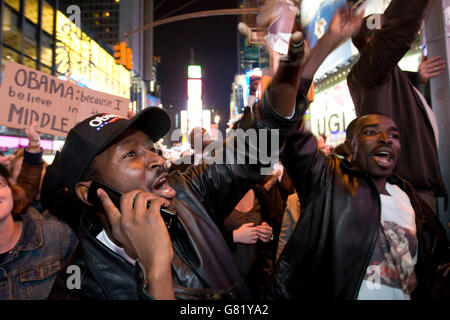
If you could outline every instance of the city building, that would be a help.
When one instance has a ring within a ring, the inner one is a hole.
[[[240,22],[238,26],[239,31],[237,31],[238,69],[232,87],[230,99],[230,113],[229,128],[241,117],[244,110],[248,105],[248,100],[250,84],[250,77],[256,76],[270,75],[270,56],[264,38],[265,34],[265,30],[258,28],[256,22],[256,15],[244,15],[240,17]],[[239,0],[239,8],[256,8],[264,2],[260,0]]]
[[[2,63],[0,72],[3,78],[3,69],[6,61],[12,61],[74,83],[79,86],[130,99],[130,89],[131,79],[130,72],[122,66],[115,63],[112,50],[86,28],[79,28],[76,24],[76,17],[60,10],[62,4],[58,1],[30,0],[5,0],[0,2],[1,15],[0,16],[2,28],[0,32],[1,45],[0,52]],[[0,126],[1,141],[0,146],[11,148],[22,146],[24,131]],[[61,145],[61,138],[50,135],[42,135],[43,147],[53,154]]]
[[[119,42],[120,38],[119,30],[120,0],[94,1],[76,1],[64,0],[63,2],[65,7],[76,5],[80,8],[82,15],[82,23],[94,33],[104,43],[108,45],[112,49],[115,44]]]
[[[160,105],[160,97],[159,83],[157,79],[157,66],[160,61],[157,57],[153,57],[153,28],[149,28],[126,37],[126,33],[136,30],[152,22],[154,13],[154,0],[106,0],[98,1],[76,0],[62,0],[65,10],[72,5],[76,5],[80,7],[81,15],[81,23],[94,33],[96,37],[106,44],[112,49],[120,42],[125,41],[132,52],[132,64],[130,96],[131,109],[137,113],[146,107]]]

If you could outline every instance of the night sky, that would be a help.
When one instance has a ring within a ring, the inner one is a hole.
[[[237,30],[238,16],[220,16],[218,17],[199,18],[172,23],[156,27],[154,31],[154,56],[161,56],[161,62],[158,68],[158,76],[161,87],[161,100],[165,108],[171,104],[177,111],[186,109],[187,101],[187,69],[190,59],[190,48],[194,49],[195,63],[202,66],[203,80],[203,104],[205,108],[213,108],[220,113],[221,119],[219,128],[224,132],[229,118],[229,105],[231,90],[231,85],[237,72]],[[222,0],[218,1],[204,0],[191,1],[181,0],[155,0],[155,21],[188,3],[193,2],[184,9],[169,15],[173,16],[187,13],[207,10],[237,8],[237,0]]]

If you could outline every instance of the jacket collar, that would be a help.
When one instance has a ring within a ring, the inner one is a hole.
[[[40,247],[44,244],[42,231],[41,224],[27,214],[20,216],[23,222],[23,227],[21,236],[18,243],[16,247],[17,251],[31,251],[36,249]]]
[[[134,275],[135,267],[96,239],[97,234],[103,230],[100,222],[92,210],[86,210],[83,214],[80,220],[79,237],[79,244],[82,258],[86,264],[87,268],[107,299],[127,299],[136,296],[137,287]]]
[[[407,194],[410,200],[415,212],[416,216],[416,222],[423,223],[427,220],[425,215],[423,212],[424,208],[422,202],[418,197],[414,189],[411,184],[407,181],[400,177],[395,174],[393,174],[386,179],[388,183],[396,185]],[[365,177],[370,180],[369,175],[365,172],[358,169],[353,166],[350,161],[343,159],[340,165],[343,170]]]

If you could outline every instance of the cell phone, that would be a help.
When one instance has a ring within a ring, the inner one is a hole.
[[[104,190],[108,195],[116,207],[120,209],[120,200],[122,193],[107,185],[95,179],[91,184],[91,185],[88,191],[88,202],[101,209],[103,209],[103,206],[97,194],[97,190],[100,188]],[[174,225],[177,218],[177,215],[175,211],[170,209],[161,207],[160,212],[163,219],[167,228],[170,229]],[[151,204],[151,201],[148,201],[147,208],[149,208]]]

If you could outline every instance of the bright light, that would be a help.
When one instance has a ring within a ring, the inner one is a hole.
[[[189,99],[188,102],[188,110],[197,111],[201,110],[202,108],[202,100],[200,99]]]
[[[189,99],[201,99],[202,93],[202,80],[200,79],[188,79],[188,95]]]
[[[220,120],[220,116],[218,115],[216,115],[214,119],[214,122],[217,124],[219,124]]]
[[[210,132],[211,130],[211,111],[209,110],[203,110],[202,125],[202,127],[206,129],[207,132]]]
[[[188,127],[188,119],[187,112],[186,110],[182,110],[180,114],[181,118],[180,125],[181,131],[183,134],[187,133]]]
[[[201,66],[197,65],[189,65],[188,68],[188,78],[198,79],[202,78]]]

